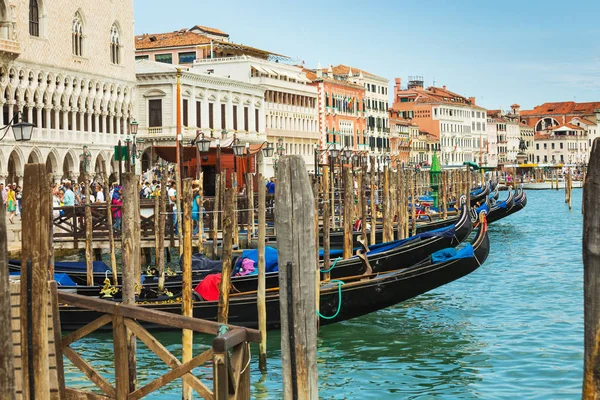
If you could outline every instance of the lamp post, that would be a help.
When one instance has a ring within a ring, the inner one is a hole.
[[[205,138],[204,133],[198,130],[195,139],[191,141],[192,146],[195,146],[196,150],[196,177],[198,180],[200,176],[201,166],[201,160],[200,153],[206,153],[210,151],[210,145],[211,141]]]
[[[135,162],[136,158],[141,158],[141,152],[138,152],[137,145],[143,143],[143,138],[135,139],[138,131],[138,124],[134,118],[129,125],[129,133],[125,141],[131,158],[127,162],[131,164],[128,166],[128,170],[131,170],[131,166],[132,164],[135,172]],[[133,140],[129,136],[129,134],[132,135]],[[130,147],[131,142],[131,152],[129,151]]]
[[[21,112],[17,112],[9,123],[0,129],[0,131],[4,131],[0,140],[1,141],[5,138],[10,128],[12,128],[14,140],[18,142],[23,141],[27,141],[31,140],[32,136],[33,128],[33,124],[26,122],[21,121],[19,122],[15,122],[18,118]]]

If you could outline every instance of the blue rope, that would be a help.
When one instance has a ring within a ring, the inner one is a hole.
[[[342,259],[342,257],[339,257],[335,259],[332,265],[329,269],[320,271],[323,273],[329,273],[336,265],[338,261]]]
[[[342,299],[342,295],[341,288],[344,283],[343,281],[337,280],[332,280],[329,282],[337,283],[338,285],[338,306],[337,310],[334,315],[329,317],[327,316],[322,315],[319,311],[318,309],[316,312],[319,317],[324,319],[331,320],[337,317],[341,309]]]

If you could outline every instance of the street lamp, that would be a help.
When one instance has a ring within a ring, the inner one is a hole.
[[[12,128],[14,136],[15,141],[27,141],[31,140],[32,136],[33,128],[33,124],[26,122],[21,121],[16,123],[14,122],[19,116],[22,112],[17,112],[9,123],[0,129],[0,130],[4,130],[2,137],[0,139],[1,142],[5,137],[8,132],[9,128]]]
[[[135,139],[138,131],[138,124],[134,118],[129,125],[129,133],[132,135],[133,139],[130,139],[129,134],[126,138],[125,142],[127,143],[127,147],[129,148],[129,144],[132,143],[131,156],[131,164],[135,167],[135,162],[136,158],[141,158],[141,152],[137,148],[137,144],[143,143],[143,138],[139,138]]]
[[[210,146],[211,142],[210,139],[206,139],[204,133],[199,131],[198,130],[196,137],[192,142],[192,145],[196,145],[199,153],[205,153],[210,151]],[[201,139],[198,140],[198,139],[201,135]]]
[[[283,137],[279,137],[278,139],[277,154],[281,157],[285,155],[285,148],[283,145],[284,140]]]
[[[244,151],[246,147],[242,144],[241,144],[239,139],[236,139],[235,143],[232,147],[233,151],[235,156],[240,157],[244,155]]]
[[[343,150],[344,155],[347,160],[350,160],[352,156],[353,152],[353,150],[347,147]]]

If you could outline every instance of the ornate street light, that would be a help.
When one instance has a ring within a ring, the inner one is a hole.
[[[337,147],[336,143],[333,143],[333,147],[329,150],[329,154],[331,158],[335,159],[338,158],[340,151]]]
[[[348,160],[350,160],[352,156],[353,152],[353,150],[347,147],[343,150],[345,158]]]
[[[262,148],[264,156],[269,158],[273,156],[274,148],[268,141],[265,141],[261,146],[261,147],[266,144],[266,147]]]
[[[285,155],[285,148],[283,145],[284,140],[283,137],[279,137],[278,139],[277,154],[281,157]]]
[[[206,153],[210,151],[210,147],[211,141],[210,139],[206,139],[204,133],[198,132],[196,138],[191,142],[197,146],[198,152],[202,153]],[[197,138],[201,136],[202,137],[198,140],[199,139]]]
[[[0,129],[0,130],[4,130],[2,137],[0,139],[1,142],[5,137],[11,127],[13,132],[15,141],[27,141],[31,140],[32,136],[33,128],[33,124],[26,122],[21,121],[15,123],[14,121],[18,119],[21,113],[22,112],[17,112],[9,123]]]
[[[239,139],[236,139],[235,143],[232,147],[233,151],[235,156],[240,157],[244,155],[244,150],[247,147],[240,143]]]

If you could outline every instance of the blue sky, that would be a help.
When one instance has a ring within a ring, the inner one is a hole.
[[[600,1],[523,0],[519,2],[480,1],[406,0],[293,2],[284,0],[249,1],[135,0],[135,34],[168,32],[198,24],[217,28],[229,33],[232,41],[299,58],[308,67],[344,64],[359,68],[390,79],[390,88],[396,76],[406,81],[409,75],[423,75],[426,85],[436,84],[466,96],[474,96],[481,106],[491,109],[501,108],[506,109],[515,102],[526,108],[552,101],[600,101]]]

